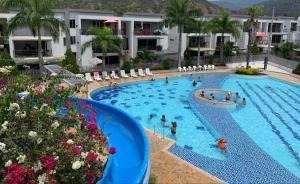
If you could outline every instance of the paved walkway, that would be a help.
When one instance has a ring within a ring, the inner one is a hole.
[[[232,117],[226,109],[216,107],[199,102],[192,93],[189,97],[189,101],[192,107],[196,109],[222,137],[226,137],[231,144],[228,144],[228,149],[231,155],[224,161],[208,158],[181,147],[174,145],[169,150],[174,154],[198,167],[203,169],[225,181],[231,183],[300,183],[300,179],[295,176],[274,160],[266,153],[242,130],[238,124]],[[220,88],[221,83],[228,74],[213,74],[202,75],[202,84],[201,88]]]

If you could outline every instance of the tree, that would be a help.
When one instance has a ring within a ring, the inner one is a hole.
[[[7,33],[11,33],[18,28],[23,27],[28,27],[33,35],[38,37],[38,53],[40,74],[42,74],[44,62],[43,60],[42,45],[42,38],[41,40],[42,33],[42,29],[49,31],[54,40],[57,41],[59,37],[60,29],[61,27],[64,31],[68,31],[64,22],[64,21],[56,18],[52,10],[58,5],[59,1],[57,0],[2,0],[0,3],[0,8],[7,10],[11,9],[18,10],[18,13],[12,18],[8,21],[7,28]]]
[[[224,39],[224,34],[227,33],[231,34],[235,37],[238,37],[240,33],[240,24],[238,21],[234,20],[230,20],[230,13],[222,9],[221,9],[219,17],[216,17],[211,20],[212,30],[212,32],[217,33],[221,33],[221,37],[220,54],[220,62],[223,62],[224,60],[224,44],[225,40]]]
[[[66,54],[65,52],[65,57],[62,62],[63,67],[68,70],[76,74],[80,73],[79,66],[77,64],[76,60],[76,56],[72,53],[71,49],[67,49]]]
[[[104,69],[105,67],[105,59],[107,56],[108,51],[112,51],[117,52],[120,56],[122,53],[120,46],[122,42],[122,40],[119,36],[115,35],[110,27],[105,26],[101,28],[95,27],[91,27],[87,32],[88,35],[93,35],[92,39],[83,44],[81,52],[83,53],[88,47],[91,47],[96,48],[96,47],[100,48],[103,55],[102,60],[104,61],[102,62]]]
[[[291,59],[294,51],[294,44],[290,42],[287,42],[283,43],[280,47],[281,52],[284,58],[289,59]]]
[[[258,28],[258,18],[262,13],[262,6],[250,6],[252,7],[248,7],[246,10],[247,15],[249,15],[249,18],[246,23],[246,30],[248,33],[248,42],[247,53],[247,57],[246,62],[247,60],[246,68],[249,68],[250,59],[251,51],[253,45],[255,41],[256,35]]]
[[[197,66],[201,65],[200,64],[200,52],[201,44],[201,40],[200,38],[201,34],[206,34],[210,32],[211,30],[211,25],[209,21],[203,20],[199,19],[201,20],[196,20],[191,22],[188,27],[189,27],[189,32],[193,33],[197,33],[198,35],[198,51],[197,62]]]
[[[167,25],[172,28],[173,27],[178,26],[179,37],[178,50],[178,67],[182,66],[181,65],[181,61],[182,43],[182,35],[184,27],[188,25],[188,23],[192,21],[199,15],[199,11],[197,10],[191,10],[190,8],[191,0],[170,0],[170,5],[166,8],[165,13],[165,18],[163,21],[164,24]]]

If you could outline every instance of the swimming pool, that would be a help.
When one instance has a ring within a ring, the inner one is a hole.
[[[264,181],[268,182],[277,181],[299,181],[291,176],[287,171],[300,178],[299,154],[300,150],[299,138],[300,130],[300,97],[300,87],[292,84],[268,77],[244,77],[226,74],[204,74],[180,77],[170,79],[167,85],[164,79],[153,81],[135,82],[122,85],[118,88],[111,89],[107,88],[101,88],[91,93],[92,98],[118,107],[128,112],[136,118],[143,126],[176,140],[176,145],[169,150],[174,154],[211,173],[228,182],[259,182]],[[246,97],[248,106],[240,108],[231,108],[221,109],[192,99],[194,91],[203,88],[220,88],[240,93],[241,97]],[[176,121],[178,126],[176,136],[172,136],[169,128],[161,127],[160,118],[162,114],[166,115],[169,126],[171,121]],[[217,138],[224,136],[229,139],[229,154],[221,151],[215,147]],[[195,88],[191,84],[195,80],[199,82]],[[150,113],[155,117],[149,120]],[[289,171],[282,169],[281,165]]]

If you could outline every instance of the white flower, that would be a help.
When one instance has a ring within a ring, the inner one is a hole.
[[[86,158],[88,154],[88,152],[81,152],[81,156],[83,159],[87,159]]]
[[[43,184],[47,182],[48,180],[47,174],[45,173],[43,174],[38,176],[38,182],[39,184]]]
[[[52,123],[51,127],[54,129],[57,129],[59,126],[59,124],[57,120],[56,120]]]
[[[101,164],[103,165],[107,162],[108,156],[104,156],[100,154],[99,157],[99,158],[102,163]]]
[[[8,123],[8,121],[6,121],[1,125],[2,129],[0,130],[4,131],[8,129],[7,127]]]
[[[9,111],[13,111],[21,109],[20,108],[19,104],[15,103],[10,103],[10,105],[8,109]]]
[[[46,114],[49,116],[55,116],[56,114],[57,113],[53,110],[50,112]]]
[[[35,163],[33,168],[35,172],[36,172],[42,169],[42,165],[40,161],[39,160],[37,164],[36,165]]]
[[[74,142],[74,141],[70,139],[66,142],[69,144],[73,144]]]
[[[84,163],[85,162],[79,161],[75,161],[74,163],[73,161],[72,168],[74,170],[76,170],[80,168]]]
[[[26,155],[20,155],[17,157],[18,163],[23,163],[25,161],[26,157]]]
[[[39,144],[44,140],[42,138],[38,138],[37,140],[37,144]]]
[[[31,131],[28,133],[29,136],[34,138],[37,137],[37,132]]]
[[[48,107],[48,104],[44,104],[46,103],[42,104],[39,110],[41,111],[46,107]]]
[[[1,142],[0,143],[0,151],[4,152],[6,149],[6,144],[5,144]]]
[[[5,167],[9,167],[12,163],[12,162],[13,161],[9,160],[5,163]]]
[[[26,112],[25,111],[21,113],[19,110],[18,112],[16,112],[15,116],[18,118],[25,118],[26,116]]]
[[[50,76],[57,76],[58,74],[54,72],[50,74],[52,75]]]

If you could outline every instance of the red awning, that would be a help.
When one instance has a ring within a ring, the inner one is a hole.
[[[256,35],[256,37],[267,37],[270,36],[266,33],[262,32],[258,32]]]
[[[109,24],[117,24],[118,22],[118,20],[110,19],[107,20],[103,22],[106,24],[106,23]]]

